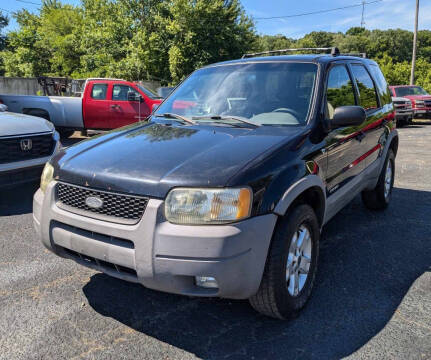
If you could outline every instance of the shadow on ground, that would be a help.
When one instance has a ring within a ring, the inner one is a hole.
[[[412,284],[418,277],[431,267],[431,225],[427,218],[431,208],[431,192],[395,188],[392,202],[387,211],[377,213],[366,210],[358,197],[326,226],[324,240],[321,245],[320,267],[313,296],[307,306],[298,318],[287,322],[270,319],[255,313],[246,301],[190,298],[157,292],[100,274],[95,274],[83,289],[90,305],[102,315],[111,317],[136,330],[204,358],[265,358],[276,359],[299,358],[338,358],[349,355],[365,344],[387,324]]]
[[[32,206],[33,196],[39,186],[39,182],[35,181],[24,185],[7,187],[7,188],[1,190],[0,195],[0,216],[5,216],[26,214],[32,212]]]

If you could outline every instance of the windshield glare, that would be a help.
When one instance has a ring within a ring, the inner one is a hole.
[[[422,88],[418,86],[413,86],[409,87],[403,87],[395,88],[396,95],[400,97],[412,95],[428,95],[426,91]]]
[[[177,89],[156,111],[156,115],[161,115],[165,113],[173,113],[194,119],[196,121],[208,121],[209,117],[218,115],[224,119],[230,116],[243,117],[258,125],[305,125],[306,123],[312,97],[317,70],[317,65],[310,63],[266,62],[268,63],[246,63],[209,67],[196,71],[180,85]]]

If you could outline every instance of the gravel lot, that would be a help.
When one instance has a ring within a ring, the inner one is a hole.
[[[386,212],[376,213],[366,210],[358,197],[326,226],[321,249],[320,267],[313,297],[300,317],[287,323],[266,318],[255,313],[246,301],[189,298],[156,292],[106,276],[50,254],[35,237],[32,225],[32,195],[38,185],[16,188],[0,195],[0,359],[119,359],[123,358],[158,359],[189,359],[193,358],[220,359],[294,359],[349,358],[431,359],[431,222],[431,122],[424,121],[400,130],[400,147],[397,159],[396,182],[391,205]]]

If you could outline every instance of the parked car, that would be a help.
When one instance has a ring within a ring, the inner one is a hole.
[[[116,128],[146,119],[150,114],[154,106],[162,101],[159,96],[140,84],[123,80],[111,79],[88,79],[85,84],[82,97],[40,96],[16,95],[0,95],[0,100],[9,107],[9,111],[42,117],[52,122],[63,137],[68,137],[76,130],[107,130]]]
[[[149,122],[117,130],[63,150],[46,165],[33,205],[35,228],[44,245],[55,254],[124,280],[140,283],[149,288],[183,295],[245,299],[259,312],[277,318],[287,318],[304,306],[311,294],[318,266],[319,240],[322,227],[341,209],[360,193],[367,208],[381,210],[389,205],[393,185],[398,141],[390,92],[378,66],[373,60],[342,55],[335,49],[332,55],[305,55],[252,57],[208,66],[194,72],[153,113]]]
[[[414,112],[412,108],[412,103],[410,99],[399,97],[392,97],[392,99],[395,109],[395,116],[397,127],[402,127],[404,126],[412,123],[413,117]]]
[[[419,86],[409,85],[399,85],[395,86],[390,86],[392,96],[408,98],[412,103],[412,107],[414,112],[414,116],[417,117],[431,118],[431,96],[423,88]]]
[[[40,180],[41,174],[44,166],[51,156],[59,151],[60,147],[59,135],[55,130],[53,125],[45,119],[27,115],[7,112],[5,105],[0,105],[0,188],[13,185]]]

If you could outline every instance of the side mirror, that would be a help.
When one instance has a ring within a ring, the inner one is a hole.
[[[331,128],[335,128],[351,126],[357,126],[363,123],[366,119],[366,115],[365,111],[362,107],[358,106],[342,106],[335,109],[333,118],[330,122],[331,124]]]
[[[137,101],[141,102],[142,101],[142,97],[134,92],[131,91],[127,93],[128,102],[129,101]]]

